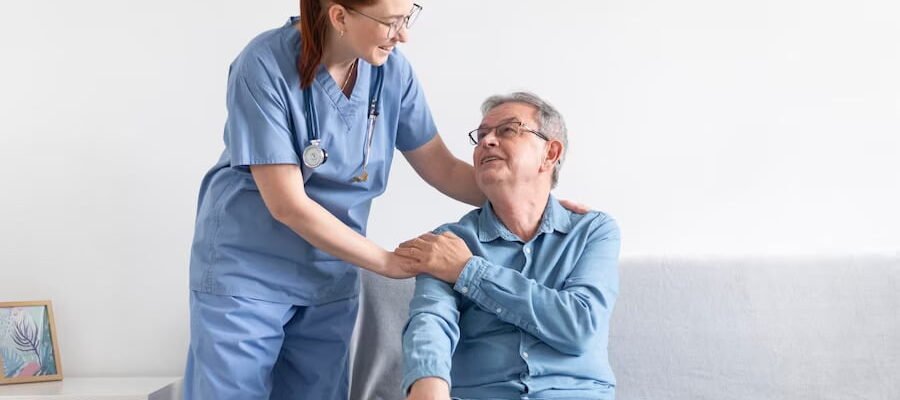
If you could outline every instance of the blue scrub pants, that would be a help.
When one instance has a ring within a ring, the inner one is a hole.
[[[190,299],[190,346],[185,376],[184,400],[224,400],[235,399],[248,400],[289,399],[346,400],[348,396],[349,345],[358,309],[358,297],[315,306],[298,306],[238,297],[216,295],[192,291]]]

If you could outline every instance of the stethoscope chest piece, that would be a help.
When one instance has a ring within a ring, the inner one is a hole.
[[[328,157],[326,150],[320,147],[320,140],[312,140],[310,145],[309,145],[303,150],[302,159],[304,165],[310,168],[317,168],[326,162]]]

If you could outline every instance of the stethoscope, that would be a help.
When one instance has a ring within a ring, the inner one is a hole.
[[[303,149],[301,157],[304,165],[314,169],[325,163],[328,157],[327,151],[322,147],[318,127],[317,115],[310,84],[304,91],[305,115],[309,145]],[[383,86],[383,67],[372,67],[375,71],[375,78],[370,81],[370,96],[366,136],[364,146],[364,157],[361,175],[352,178],[350,182],[364,182],[368,179],[367,169],[373,137],[376,119],[379,113],[378,106]],[[295,149],[299,153],[299,146],[295,141],[294,145]]]

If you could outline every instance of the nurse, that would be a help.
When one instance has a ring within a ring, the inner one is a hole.
[[[396,147],[424,180],[452,198],[475,205],[484,201],[468,164],[452,156],[439,137],[423,93],[409,63],[394,45],[407,41],[407,33],[422,8],[406,0],[351,1],[300,0],[301,16],[254,38],[230,66],[227,91],[227,119],[224,130],[225,152],[202,180],[190,266],[190,346],[185,377],[185,399],[347,399],[348,348],[357,310],[360,267],[394,279],[413,275],[400,268],[399,257],[364,238],[371,200],[384,191]]]
[[[394,46],[407,40],[408,30],[423,8],[406,0],[300,0],[300,16],[254,38],[231,64],[228,79],[223,154],[201,183],[190,267],[190,346],[185,376],[185,399],[288,399],[346,400],[348,387],[348,348],[357,312],[360,267],[391,278],[411,277],[416,271],[404,270],[402,258],[364,238],[371,201],[385,190],[395,147],[426,182],[452,198],[477,206],[486,200],[474,182],[473,168],[450,153],[438,134],[422,90],[408,61]]]

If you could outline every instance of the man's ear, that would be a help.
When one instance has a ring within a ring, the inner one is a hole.
[[[562,157],[564,152],[563,146],[561,142],[557,140],[550,140],[547,145],[545,149],[545,157],[541,167],[542,171],[548,170],[552,170],[558,164]]]

